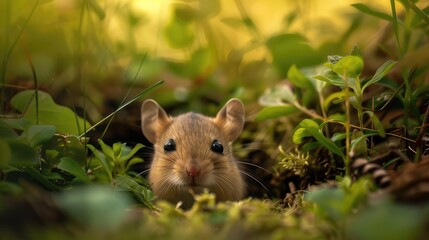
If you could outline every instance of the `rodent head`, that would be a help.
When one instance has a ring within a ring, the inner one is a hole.
[[[205,188],[216,194],[216,198],[221,201],[230,200],[240,200],[244,194],[244,182],[232,154],[231,144],[240,134],[244,125],[244,107],[239,99],[231,99],[218,113],[214,119],[195,113],[188,113],[174,117],[169,117],[163,109],[153,100],[146,100],[142,105],[141,112],[143,133],[150,142],[154,144],[154,155],[149,174],[149,180],[155,194],[160,198],[175,203],[182,201],[185,208],[191,207],[193,200],[192,193],[201,193]]]

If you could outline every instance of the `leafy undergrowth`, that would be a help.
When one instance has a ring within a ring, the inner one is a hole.
[[[13,64],[16,56],[9,59],[18,42],[26,26],[39,32],[40,26],[50,26],[51,22],[37,25],[39,20],[48,19],[49,1],[40,1],[45,8],[38,12],[39,1],[35,1],[28,16],[10,18],[16,14],[6,14],[5,54],[1,72],[0,165],[0,239],[124,239],[129,238],[172,239],[424,239],[429,233],[429,177],[428,130],[429,126],[428,41],[429,7],[418,1],[390,1],[391,13],[385,13],[360,3],[351,5],[358,11],[388,23],[375,49],[362,51],[357,45],[347,54],[342,54],[346,41],[359,26],[361,15],[356,15],[349,29],[335,41],[321,43],[318,49],[309,45],[303,34],[283,30],[264,37],[238,0],[234,1],[242,14],[241,19],[223,19],[228,25],[245,29],[252,35],[248,45],[234,46],[228,54],[221,54],[213,37],[216,28],[208,20],[220,12],[219,1],[211,0],[213,9],[203,7],[209,1],[184,1],[172,6],[174,13],[164,29],[165,41],[174,48],[189,57],[180,62],[137,53],[132,47],[120,55],[133,56],[128,70],[117,71],[116,64],[100,58],[105,52],[104,41],[110,42],[103,31],[92,31],[104,25],[106,15],[102,6],[91,0],[73,9],[79,13],[79,27],[63,37],[79,33],[76,55],[67,60],[67,64],[45,78],[57,79],[51,92],[42,91],[47,85],[39,86],[36,73],[40,68],[33,65],[29,50],[27,55],[32,83],[21,87],[20,74],[9,73],[8,63],[21,69],[23,64]],[[190,110],[209,114],[219,103],[233,96],[242,99],[250,113],[243,135],[235,144],[235,155],[246,172],[249,197],[239,202],[216,202],[214,195],[207,193],[197,196],[193,207],[187,211],[156,198],[144,177],[150,162],[150,146],[144,146],[139,121],[139,105],[132,109],[124,109],[160,86],[162,80],[148,87],[142,79],[160,79],[166,77],[167,83],[156,97],[172,113]],[[256,48],[263,48],[263,58],[246,62],[244,56]],[[45,52],[64,51],[63,40],[58,40],[59,46],[51,45],[51,41],[29,41],[49,43]],[[128,15],[130,33],[134,31],[140,19]],[[129,89],[122,95],[114,90],[123,79]],[[114,100],[114,112],[97,110],[98,105],[108,105]],[[21,7],[5,0],[4,9],[18,11]],[[112,119],[126,110],[119,125],[115,128]],[[294,13],[284,19],[290,24],[299,16]],[[77,86],[69,93],[63,81]],[[92,78],[83,89],[77,84]],[[228,55],[226,62],[212,57]],[[20,26],[19,35],[11,34],[16,26]],[[145,74],[139,74],[140,68],[148,64]],[[196,35],[208,37],[203,41],[196,41]],[[5,81],[10,74],[13,79],[11,86]],[[42,17],[32,22],[33,12]],[[131,128],[137,137],[127,136]],[[64,22],[64,19],[49,19],[53,22]],[[77,92],[78,100],[68,98]],[[192,32],[203,25],[198,35]],[[111,70],[103,75],[105,65]],[[95,59],[103,63],[96,68]],[[126,76],[119,81],[118,72]],[[397,5],[405,9],[400,14]],[[85,61],[93,65],[86,69]],[[94,15],[100,22],[91,21]],[[125,96],[119,102],[116,96]]]
[[[427,234],[429,206],[425,200],[428,164],[426,159],[416,163],[408,163],[397,173],[400,177],[392,176],[392,187],[380,191],[373,183],[378,183],[376,178],[362,177],[352,180],[348,173],[343,177],[337,175],[335,181],[328,181],[303,190],[292,190],[282,199],[264,199],[248,198],[238,202],[216,202],[213,194],[208,193],[196,196],[196,202],[192,208],[187,210],[155,198],[144,178],[135,172],[134,166],[142,163],[143,159],[136,156],[137,152],[146,147],[140,144],[131,147],[124,143],[106,144],[101,139],[91,145],[85,134],[75,135],[65,135],[60,132],[81,131],[77,126],[84,125],[87,130],[92,126],[76,116],[77,124],[61,125],[72,113],[70,109],[56,104],[48,94],[40,91],[36,99],[33,91],[24,91],[12,98],[11,103],[16,110],[25,113],[14,118],[0,120],[1,147],[3,155],[1,165],[0,229],[3,239],[74,239],[78,238],[91,239],[105,238],[114,239],[133,238],[168,239],[324,239],[419,239]],[[280,167],[299,176],[314,174],[307,170],[318,163],[305,152],[305,144],[328,149],[345,162],[344,148],[339,140],[346,137],[327,138],[315,120],[305,119],[297,127],[294,134],[294,141],[304,144],[300,154],[283,152],[284,157],[279,163]],[[369,130],[369,134],[358,134],[357,140],[376,134],[382,134],[381,129]],[[56,117],[42,118],[37,114],[46,115],[45,110]],[[352,143],[352,148],[357,152],[357,143]],[[410,204],[411,200],[421,202],[417,204]],[[360,166],[354,166],[352,170],[357,171]],[[385,72],[386,66],[377,72]],[[352,57],[352,62],[361,60]],[[260,116],[267,113],[262,110]],[[297,100],[289,102],[298,104]]]
[[[363,179],[350,185],[350,180],[346,178],[340,182],[339,186],[319,188],[303,194],[296,194],[292,206],[286,208],[277,202],[270,200],[247,199],[239,202],[229,203],[215,203],[215,196],[207,193],[196,197],[196,202],[190,210],[185,211],[169,203],[160,201],[153,210],[131,205],[136,202],[122,192],[112,191],[109,187],[96,185],[80,187],[68,192],[53,194],[32,191],[18,207],[17,203],[6,205],[8,199],[2,199],[2,206],[7,206],[7,211],[3,207],[1,221],[2,239],[77,239],[100,239],[108,237],[110,239],[202,239],[370,239],[422,239],[427,233],[427,224],[429,220],[429,205],[412,206],[393,202],[386,196],[378,196],[376,200],[368,201],[368,189],[370,181]],[[6,218],[4,212],[12,214]]]

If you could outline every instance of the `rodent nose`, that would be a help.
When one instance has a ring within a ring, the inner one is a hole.
[[[195,166],[191,166],[187,168],[186,171],[188,175],[188,176],[193,177],[197,176],[198,174],[199,176],[200,170]]]

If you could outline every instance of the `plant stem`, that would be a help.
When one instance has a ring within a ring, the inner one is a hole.
[[[346,76],[344,76],[345,82],[345,98],[346,118],[345,126],[346,134],[346,145],[345,164],[345,171],[346,176],[349,176],[350,174],[350,127],[350,106],[349,91],[348,82]],[[360,127],[363,128],[363,126]]]
[[[324,119],[327,119],[327,115],[325,110],[324,109],[323,104],[324,106],[324,99],[322,93],[322,91],[316,91],[318,92],[320,108],[321,108],[322,115]],[[323,128],[325,135],[327,138],[331,138],[330,132],[329,129],[329,125],[327,124],[325,124]],[[334,158],[334,154],[331,152],[329,152],[332,166],[334,168],[336,168],[336,163]]]
[[[404,125],[406,129],[409,129],[409,123],[408,119],[409,117],[410,101],[412,93],[411,86],[409,79],[409,71],[407,70],[403,70],[402,73],[403,80],[405,85],[404,102],[404,115],[403,119]]]
[[[319,119],[323,119],[321,120],[326,121],[326,117],[322,116],[321,116],[313,111],[301,105],[299,102],[295,101],[292,104],[302,112],[313,118]]]
[[[8,10],[6,11],[7,13],[5,17],[6,18],[6,22],[5,27],[6,35],[5,50],[5,54],[4,54],[2,63],[0,76],[1,82],[1,87],[2,85],[0,96],[0,112],[3,112],[3,106],[5,94],[5,90],[4,86],[6,82],[6,74],[10,56],[24,31],[25,27],[28,25],[29,21],[33,15],[39,3],[39,0],[37,0],[32,8],[30,13],[26,19],[23,25],[15,39],[13,40],[12,44],[9,49],[7,49],[9,41],[10,35],[9,36],[10,14],[10,1],[7,2],[7,6]]]
[[[89,128],[83,133],[78,137],[80,138],[84,136],[90,131],[96,127],[100,124],[116,114],[116,113],[135,101],[145,95],[159,87],[164,81],[162,80],[160,81],[159,81],[147,88],[138,94],[129,101],[119,107],[113,112],[95,124]]]
[[[415,143],[416,141],[412,139],[399,135],[387,132],[386,135],[397,138],[401,139],[408,142]],[[360,129],[360,126],[355,125],[351,124],[350,123],[350,128],[356,129]],[[376,130],[364,127],[363,130],[365,131],[369,131],[376,132]],[[347,124],[340,122],[335,121],[331,123],[339,124],[345,126]]]
[[[397,43],[398,48],[401,56],[402,56],[402,52],[399,38],[398,21],[396,11],[395,0],[390,0],[391,9],[392,13],[393,21],[394,31]]]

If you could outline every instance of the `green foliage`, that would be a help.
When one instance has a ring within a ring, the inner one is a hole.
[[[355,11],[348,19],[336,17],[328,20],[305,16],[311,13],[312,3],[288,4],[291,8],[280,24],[269,18],[270,28],[248,11],[263,11],[240,0],[223,2],[216,0],[175,1],[157,12],[154,19],[135,1],[125,1],[118,5],[105,1],[0,0],[1,47],[0,85],[0,220],[9,219],[8,213],[26,220],[33,214],[25,209],[17,214],[12,211],[22,202],[42,213],[41,225],[27,225],[37,236],[17,237],[6,228],[0,225],[3,238],[101,238],[196,239],[234,239],[239,238],[274,239],[419,239],[427,233],[428,209],[427,203],[417,206],[399,204],[387,198],[375,199],[370,195],[373,188],[369,179],[351,180],[349,168],[353,157],[377,158],[390,146],[399,142],[397,151],[418,161],[425,152],[427,117],[422,112],[429,98],[427,79],[429,49],[428,38],[429,8],[422,8],[419,1],[390,1],[390,12],[362,3],[353,4]],[[196,202],[191,210],[185,211],[161,200],[156,201],[148,183],[133,169],[144,161],[137,156],[144,145],[129,146],[120,135],[111,141],[104,138],[111,121],[98,141],[89,138],[91,131],[98,132],[105,121],[117,115],[138,133],[138,108],[123,114],[118,113],[162,84],[163,77],[167,83],[154,97],[173,113],[190,110],[210,114],[218,111],[218,103],[232,96],[239,97],[245,102],[253,129],[244,131],[245,141],[253,138],[266,144],[258,149],[269,156],[265,169],[274,161],[276,172],[269,183],[277,182],[279,189],[271,189],[280,200],[247,199],[239,202],[215,202],[216,196],[208,193],[195,196]],[[388,25],[379,40],[373,40],[377,50],[353,48],[350,54],[344,54],[351,41],[365,47],[380,24],[375,21],[369,25],[363,13],[373,20],[386,21]],[[46,222],[51,214],[59,213],[65,223],[55,221],[55,229]],[[310,185],[333,179],[328,187],[305,188]],[[339,21],[351,26],[343,32],[337,31],[335,27]],[[224,9],[228,4],[238,11],[236,17]],[[262,109],[255,114],[255,100],[258,96]],[[118,109],[101,119],[112,106]],[[138,94],[127,101],[130,91]],[[173,13],[168,16],[162,9],[167,9]],[[86,112],[82,119],[76,112]],[[280,152],[278,162],[272,160]],[[389,159],[388,165],[397,159]],[[118,99],[126,91],[125,97]]]
[[[134,174],[129,169],[134,165],[143,162],[143,159],[134,156],[137,152],[139,150],[144,147],[142,144],[138,144],[131,148],[124,143],[116,143],[111,147],[107,145],[99,138],[99,143],[101,148],[101,152],[92,145],[88,145],[88,148],[93,152],[94,156],[98,163],[92,163],[94,169],[98,169],[100,165],[104,170],[104,174],[94,172],[102,182],[106,174],[109,182],[116,188],[122,188],[133,193],[140,203],[144,204],[148,208],[154,209],[155,207],[152,202],[156,198],[149,189],[149,185],[141,176],[133,176]]]
[[[12,106],[23,114],[22,118],[33,124],[54,125],[59,133],[77,135],[83,132],[87,128],[91,126],[88,122],[79,117],[70,109],[66,107],[58,105],[54,102],[50,95],[42,91],[38,91],[38,98],[35,97],[35,92],[31,90],[23,91],[14,96],[11,101]]]
[[[60,208],[69,216],[76,221],[91,229],[104,230],[109,229],[110,232],[121,225],[125,221],[126,215],[126,209],[132,202],[129,197],[116,191],[112,191],[112,189],[106,186],[98,185],[88,185],[90,186],[80,187],[57,195],[55,199]]]
[[[364,64],[359,48],[355,47],[350,56],[329,56],[326,64],[308,69],[299,70],[295,65],[288,70],[288,79],[297,89],[294,93],[289,86],[284,84],[278,85],[268,91],[261,97],[260,102],[268,107],[260,111],[256,119],[280,118],[301,112],[318,121],[319,123],[311,119],[303,119],[295,129],[293,136],[293,142],[302,146],[304,152],[314,151],[318,149],[323,148],[341,158],[347,165],[348,157],[351,152],[358,155],[368,155],[367,138],[376,135],[386,137],[385,128],[375,112],[366,106],[364,100],[364,91],[369,87],[381,81],[395,66],[396,62],[389,60],[377,69],[373,77],[366,81],[362,80],[361,76]],[[350,105],[356,110],[359,125],[352,133],[348,130],[353,123],[350,117]],[[333,123],[346,127],[341,134],[338,130],[331,134],[329,125]],[[334,114],[329,115],[334,104],[345,103],[344,109],[335,108]],[[369,116],[367,120],[373,124],[373,129],[364,128],[365,116]],[[328,94],[323,90],[330,86],[337,86],[340,90],[332,91]],[[318,102],[319,106],[314,104],[314,100]]]
[[[344,158],[344,154],[340,148],[332,141],[330,139],[326,138],[322,132],[321,127],[315,121],[308,119],[304,119],[298,126],[294,133],[293,138],[294,143],[299,144],[304,143],[303,138],[312,136],[311,137],[315,138],[318,143],[329,150],[331,152],[341,157],[342,158]]]
[[[391,21],[393,20],[393,17],[385,13],[375,10],[364,4],[360,3],[355,3],[357,4],[351,4],[351,6],[355,7],[355,8],[364,13],[384,20]]]
[[[135,157],[136,152],[144,147],[140,143],[132,148],[120,143],[116,143],[111,147],[99,140],[102,152],[87,143],[87,138],[70,135],[59,134],[60,130],[77,134],[81,133],[75,126],[75,119],[82,124],[84,120],[78,117],[68,108],[55,104],[49,94],[39,91],[38,112],[34,110],[35,104],[27,102],[32,101],[33,91],[23,91],[12,99],[12,106],[25,113],[22,118],[8,119],[0,119],[0,147],[3,154],[0,164],[0,171],[5,177],[0,180],[1,193],[19,193],[20,185],[19,179],[25,178],[38,184],[46,189],[56,191],[66,191],[80,185],[85,185],[97,183],[104,183],[107,178],[115,189],[124,189],[135,194],[139,201],[148,207],[154,208],[152,203],[154,197],[147,184],[141,177],[135,175],[129,168],[135,164],[143,162],[141,158]],[[82,200],[73,199],[76,193],[72,192],[64,194],[60,203],[67,211],[73,212],[79,204],[97,204],[91,202],[90,190],[82,190]],[[111,199],[100,190],[100,201],[104,200],[116,202],[115,197]],[[87,147],[93,152],[98,161],[93,161],[88,154]],[[88,219],[88,224],[95,226],[97,219]],[[50,123],[54,125],[35,125],[32,120],[43,124]],[[9,179],[8,175],[18,176]],[[78,212],[79,217],[87,218]],[[122,200],[118,200],[120,204],[125,204]],[[105,223],[115,225],[112,221]],[[106,211],[103,209],[95,211]]]
[[[102,165],[108,176],[111,181],[116,178],[116,176],[120,174],[124,174],[132,165],[144,161],[140,158],[134,157],[134,155],[139,149],[143,148],[143,144],[138,144],[132,148],[127,147],[125,143],[116,143],[111,147],[107,145],[99,138],[99,142],[102,152],[101,152],[91,145],[88,145],[88,148],[93,152],[95,157]]]
[[[339,187],[335,188],[320,188],[306,194],[306,198],[310,203],[314,203],[311,206],[318,217],[332,221],[332,223],[341,225],[345,223],[346,219],[349,218],[353,211],[365,203],[370,185],[371,187],[370,181],[363,179],[355,183],[351,184],[351,179],[345,176],[339,183]]]
[[[428,212],[428,207],[424,205],[421,209],[415,206],[394,203],[388,199],[384,199],[374,205],[369,207],[361,212],[351,220],[350,224],[346,229],[346,234],[347,238],[375,240],[375,239],[386,238],[397,240],[404,239],[420,239],[425,234],[423,223],[424,225],[424,219]]]
[[[298,34],[282,34],[280,35],[274,36],[267,40],[266,44],[269,51],[273,58],[273,63],[276,68],[279,72],[281,76],[286,76],[288,70],[291,66],[295,64],[299,67],[311,66],[316,64],[320,62],[322,58],[312,47],[308,45],[304,37]]]

